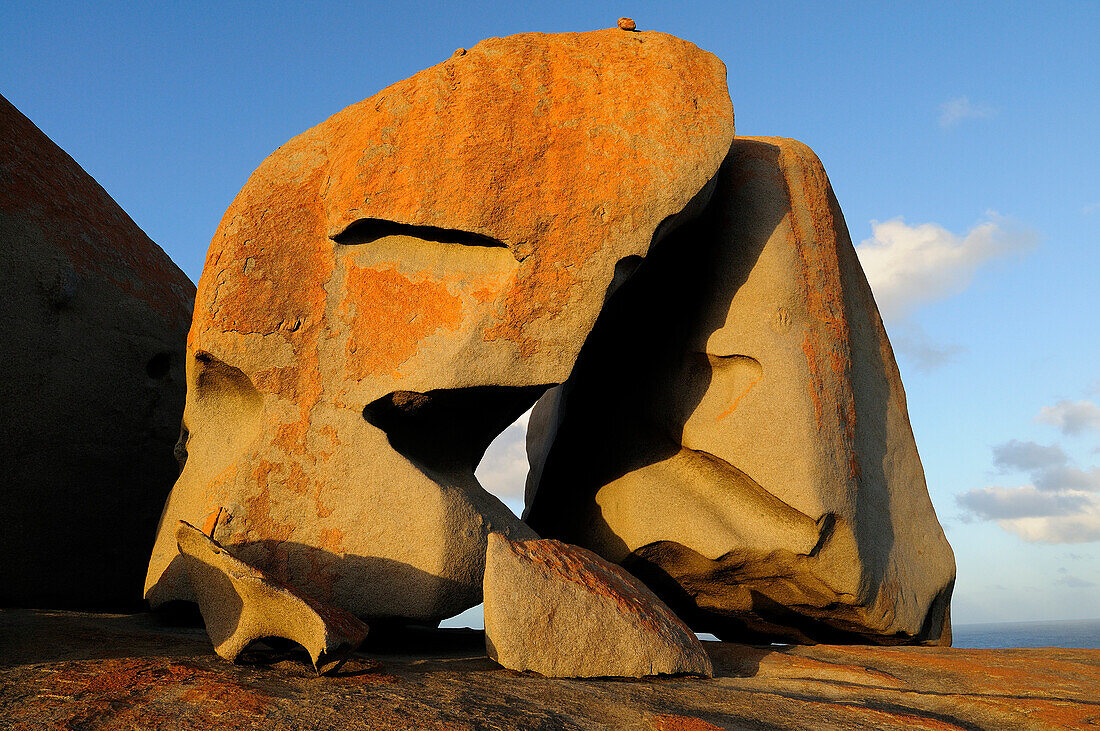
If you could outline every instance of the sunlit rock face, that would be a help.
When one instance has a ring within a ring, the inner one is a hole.
[[[0,515],[0,606],[133,608],[141,604],[141,580],[163,502],[179,471],[173,453],[184,403],[184,346],[195,290],[189,279],[81,167],[4,98],[0,97],[0,290],[5,298],[0,325]]]
[[[702,216],[657,245],[626,284],[611,297],[566,384],[543,397],[531,417],[526,520],[539,534],[588,547],[638,574],[697,630],[713,632],[723,639],[809,642],[950,643],[948,605],[954,578],[953,555],[931,505],[907,414],[904,391],[882,323],[824,170],[814,154],[797,141],[775,138],[737,138],[723,165],[712,200]]]
[[[490,440],[532,404],[547,387],[565,381],[608,293],[650,245],[704,203],[733,136],[733,118],[722,62],[687,42],[662,34],[613,30],[579,34],[530,34],[486,41],[348,108],[285,144],[257,169],[226,213],[210,245],[187,346],[186,465],[168,500],[148,571],[146,593],[152,604],[193,597],[176,559],[174,530],[179,520],[210,527],[211,535],[243,560],[319,599],[361,615],[433,622],[480,602],[487,532],[532,538],[531,531],[477,484],[473,471]]]
[[[581,548],[552,540],[512,541],[495,533],[488,538],[484,588],[485,643],[488,656],[510,670],[536,672],[548,677],[633,677],[686,674],[713,676],[713,667],[703,647],[687,625],[637,579],[621,567]]]

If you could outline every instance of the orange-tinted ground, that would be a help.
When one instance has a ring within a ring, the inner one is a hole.
[[[374,629],[374,642],[391,639],[391,649],[375,647],[350,659],[334,677],[318,677],[292,653],[250,653],[247,663],[231,665],[216,658],[202,629],[168,625],[150,615],[105,615],[0,610],[0,728],[85,729],[333,728],[364,729],[540,729],[623,728],[675,730],[728,728],[983,729],[1093,728],[1100,724],[1100,650],[1030,649],[1006,650],[844,647],[761,648],[704,642],[715,663],[715,679],[665,678],[638,680],[559,680],[502,670],[484,656],[480,633],[452,630],[395,638],[382,628]]]

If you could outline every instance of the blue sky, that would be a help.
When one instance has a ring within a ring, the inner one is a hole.
[[[689,39],[725,60],[739,133],[790,136],[810,144],[825,163],[895,344],[934,503],[957,554],[959,572],[954,613],[957,622],[1100,617],[1100,324],[1096,249],[1100,233],[1100,3],[517,3],[170,3],[22,3],[0,6],[0,91],[91,173],[195,281],[219,218],[255,166],[281,143],[344,107],[487,37],[525,31],[580,31],[612,26],[619,15],[633,16],[641,29],[661,30]],[[515,507],[522,473],[521,426],[511,427],[491,450],[480,474]]]

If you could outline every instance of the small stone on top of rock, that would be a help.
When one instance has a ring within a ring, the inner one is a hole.
[[[617,24],[618,28],[625,31],[636,31],[636,24],[633,19],[626,17],[622,17],[618,19]]]

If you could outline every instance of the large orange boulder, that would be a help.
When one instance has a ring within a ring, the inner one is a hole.
[[[194,296],[194,285],[81,167],[4,98],[0,97],[0,286],[5,298],[4,318],[0,318],[0,460],[0,512],[5,518],[0,540],[0,605],[103,607],[140,603],[144,555],[151,548],[161,505],[179,470],[172,451],[178,437],[184,397],[184,344]]]
[[[697,629],[744,641],[950,643],[948,608],[954,577],[954,558],[933,509],[908,418],[904,390],[882,322],[822,165],[808,147],[791,139],[739,137],[732,145],[706,212],[657,246],[603,311],[567,383],[540,401],[531,418],[528,447],[532,462],[525,517],[540,535],[578,544],[629,567]]]
[[[576,34],[529,34],[487,40],[360,102],[286,143],[257,169],[224,216],[208,251],[187,348],[186,465],[167,503],[147,574],[146,593],[153,605],[194,596],[178,561],[174,533],[178,520],[209,526],[214,538],[250,564],[312,596],[362,615],[433,622],[480,602],[486,542],[490,530],[525,539],[532,532],[476,482],[473,472],[489,442],[551,386],[566,380],[606,298],[654,243],[704,204],[734,134],[723,63],[691,44],[660,33],[612,30]]]

